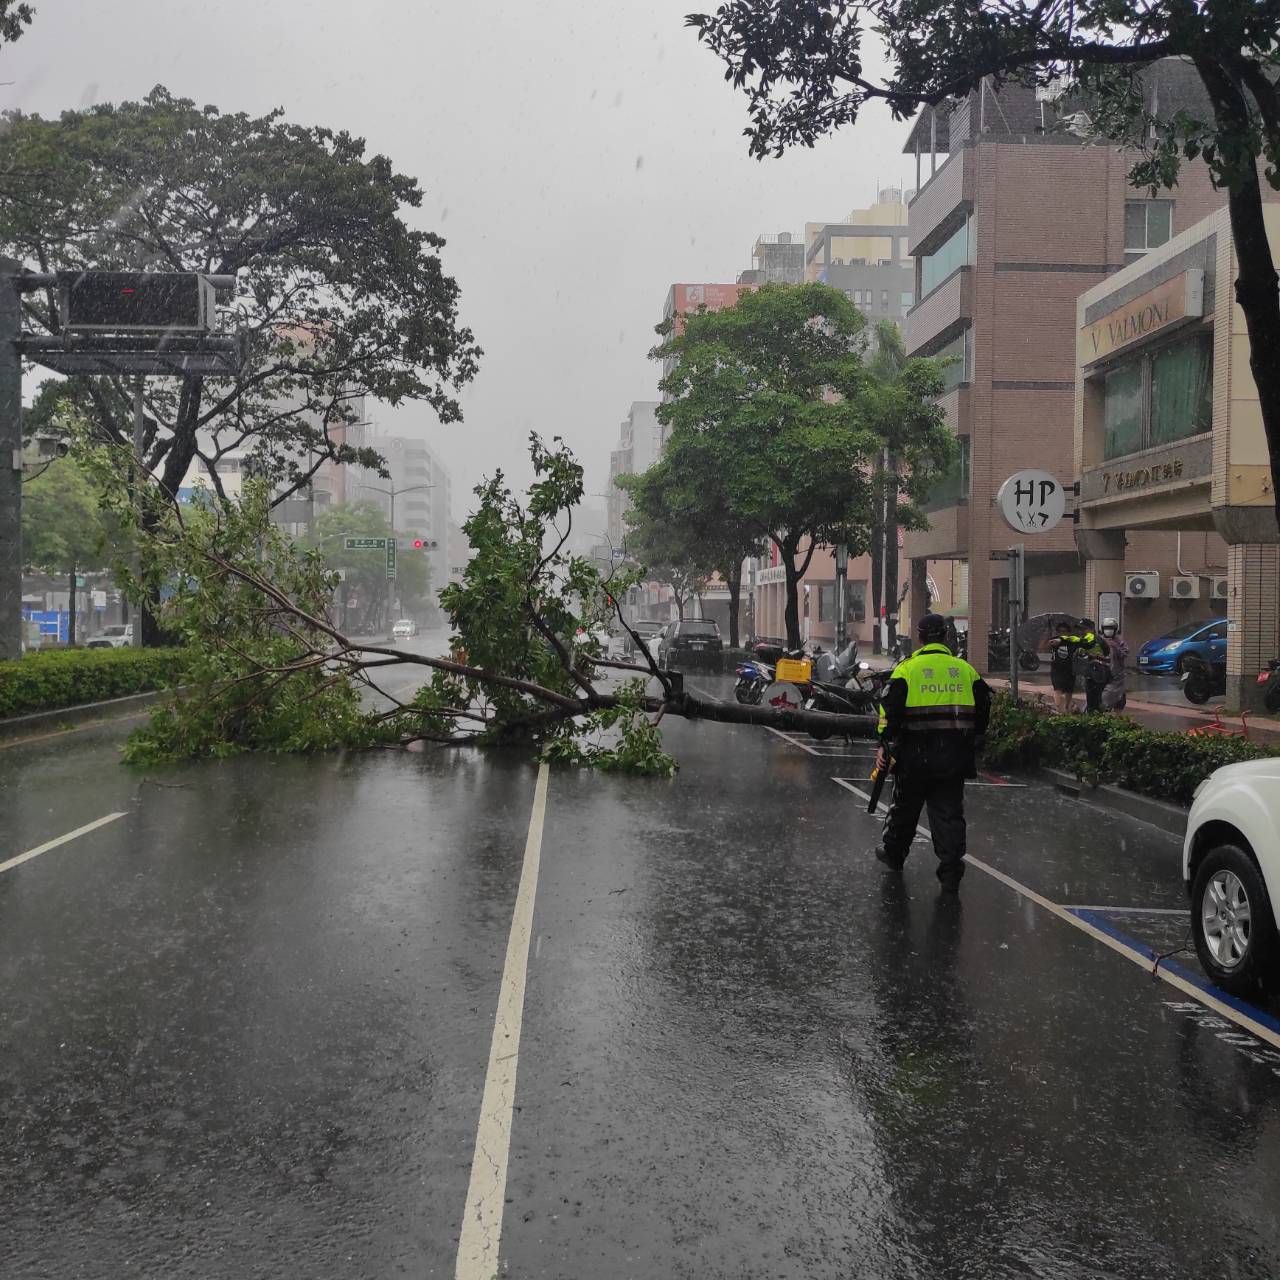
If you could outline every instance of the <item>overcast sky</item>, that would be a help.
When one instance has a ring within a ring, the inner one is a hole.
[[[746,157],[745,101],[724,82],[719,64],[682,25],[684,12],[712,7],[712,0],[609,0],[597,5],[551,0],[239,0],[35,0],[36,19],[26,36],[0,54],[0,79],[9,104],[45,114],[97,102],[139,97],[158,83],[199,102],[257,114],[281,105],[293,121],[348,129],[418,179],[427,196],[410,218],[446,236],[445,267],[460,283],[463,315],[486,352],[478,378],[463,395],[465,423],[442,427],[425,406],[374,409],[380,424],[425,434],[452,472],[455,520],[469,510],[471,488],[498,465],[522,481],[529,475],[524,442],[530,430],[565,436],[587,467],[588,490],[603,491],[618,425],[631,400],[656,399],[657,366],[646,358],[670,283],[732,281],[750,263],[750,249],[758,232],[801,231],[806,220],[835,220],[873,200],[878,186],[909,182],[915,169],[900,152],[907,128],[880,110],[815,149],[760,163]]]

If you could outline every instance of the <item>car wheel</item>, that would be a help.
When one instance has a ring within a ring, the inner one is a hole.
[[[1254,859],[1240,846],[1225,844],[1212,848],[1199,865],[1193,884],[1191,922],[1197,956],[1210,979],[1233,994],[1247,995],[1272,976],[1277,944],[1276,923],[1264,881]]]

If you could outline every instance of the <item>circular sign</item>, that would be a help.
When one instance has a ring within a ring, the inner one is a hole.
[[[1006,522],[1011,528],[1023,533],[1049,532],[1059,524],[1065,512],[1066,491],[1057,479],[1048,472],[1032,469],[1018,472],[1008,478],[1000,487],[997,494],[997,503]]]

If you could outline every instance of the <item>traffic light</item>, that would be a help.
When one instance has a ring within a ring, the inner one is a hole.
[[[414,539],[412,543],[413,548],[417,550],[428,550],[435,549],[438,545],[437,541],[432,540]]]

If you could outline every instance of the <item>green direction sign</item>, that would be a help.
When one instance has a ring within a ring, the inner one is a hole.
[[[387,539],[383,537],[355,537],[349,536],[344,538],[344,550],[381,550],[387,546]]]
[[[386,545],[386,574],[387,580],[394,580],[396,577],[396,552],[397,546],[395,538],[385,539]]]
[[[85,576],[77,574],[75,578],[75,584],[77,588],[82,588],[86,586],[87,580]]]

